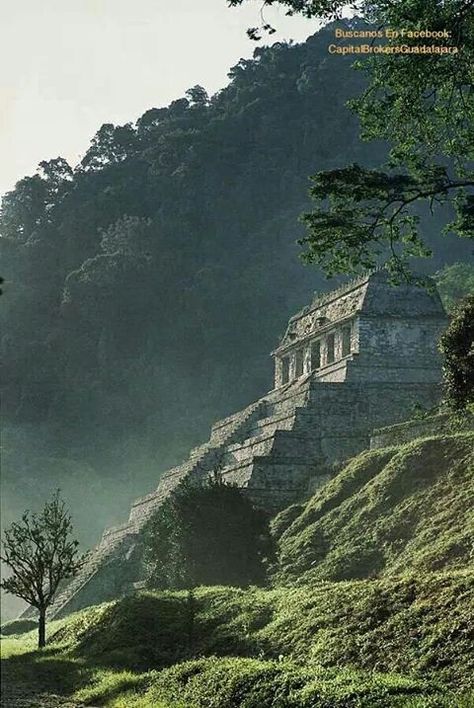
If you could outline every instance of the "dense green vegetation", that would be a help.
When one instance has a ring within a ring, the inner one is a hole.
[[[143,568],[147,586],[153,588],[191,588],[201,585],[220,585],[241,586],[266,584],[266,562],[273,560],[273,545],[270,533],[268,516],[263,510],[255,508],[238,487],[224,483],[216,470],[216,475],[201,486],[183,483],[162,505],[149,520],[144,533]]]
[[[461,300],[453,307],[451,322],[441,338],[440,347],[444,357],[443,371],[446,402],[451,408],[460,412],[464,411],[468,405],[474,403],[474,292]]]
[[[434,278],[443,303],[446,310],[450,313],[453,308],[460,300],[469,295],[474,295],[474,266],[468,262],[462,263],[455,263],[446,267],[434,274]]]
[[[145,424],[157,444],[176,435],[176,419],[181,415],[194,429],[209,422],[209,413],[246,403],[271,380],[266,358],[289,314],[322,280],[299,265],[296,256],[297,216],[306,199],[307,176],[316,165],[336,162],[347,153],[368,155],[357,141],[357,124],[343,103],[360,88],[362,79],[344,61],[328,68],[324,40],[318,35],[299,46],[281,45],[258,51],[253,60],[243,60],[230,71],[230,85],[211,99],[197,89],[165,108],[151,108],[134,125],[101,127],[82,161],[74,171],[59,160],[43,163],[38,174],[24,179],[3,200],[1,220],[3,267],[7,277],[4,354],[10,392],[8,413],[18,421],[66,420],[70,438],[97,437],[96,424],[100,422],[101,445],[118,430],[134,431]]]
[[[474,170],[474,95],[472,90],[474,59],[474,14],[471,0],[405,0],[395,3],[390,0],[358,0],[349,5],[367,23],[363,29],[377,31],[375,38],[367,41],[379,51],[375,55],[364,55],[357,64],[369,73],[369,85],[352,104],[361,121],[361,137],[366,140],[387,140],[390,144],[389,160],[380,160],[376,170],[348,162],[344,167],[318,172],[313,178],[311,193],[315,203],[313,210],[303,216],[309,230],[302,242],[306,247],[305,258],[322,266],[328,274],[354,272],[374,266],[382,258],[397,280],[404,280],[411,276],[411,262],[413,258],[433,255],[420,229],[416,205],[426,203],[431,210],[435,204],[449,204],[455,216],[445,224],[445,232],[472,238],[474,234]],[[289,9],[288,14],[300,13],[326,21],[342,15],[348,4],[341,0],[268,0],[263,5],[279,4]],[[348,23],[351,29],[361,29],[360,19]],[[350,32],[346,41],[336,41],[337,45],[353,44]],[[230,0],[231,5],[242,5],[248,0]],[[273,29],[265,22],[262,30],[272,33]],[[255,38],[259,28],[252,28],[248,33]],[[429,51],[420,52],[420,45]]]

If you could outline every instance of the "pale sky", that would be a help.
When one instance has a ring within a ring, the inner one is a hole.
[[[165,106],[195,84],[202,84],[210,94],[227,84],[227,71],[242,57],[250,57],[256,45],[246,37],[246,27],[260,25],[260,0],[237,9],[228,8],[225,0],[54,0],[0,0],[0,195],[13,188],[16,181],[27,174],[33,174],[39,161],[63,156],[73,165],[84,154],[93,135],[104,121],[119,124],[136,120],[147,108]],[[272,7],[265,11],[266,18],[280,30],[267,41],[285,39],[303,40],[318,29],[316,21],[298,17],[286,18],[283,10]]]

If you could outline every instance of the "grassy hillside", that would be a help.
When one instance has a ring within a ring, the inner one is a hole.
[[[6,640],[5,646],[22,652],[4,660],[6,675],[27,685],[35,682],[45,689],[98,705],[119,706],[177,706],[225,708],[247,706],[328,706],[457,705],[448,689],[469,692],[469,680],[474,671],[473,636],[474,574],[461,571],[414,577],[318,584],[314,587],[263,589],[199,588],[191,598],[186,592],[141,593],[117,602],[90,608],[50,625],[49,646],[43,654],[33,650],[35,634],[24,635],[22,646],[17,640]]]
[[[403,574],[407,572],[424,572],[442,569],[460,569],[472,564],[474,556],[474,433],[463,433],[417,440],[401,446],[365,452],[357,457],[302,508],[291,523],[287,510],[273,521],[275,532],[279,537],[280,555],[279,582],[313,583],[318,580],[339,580]]]
[[[19,684],[32,700],[25,705],[55,705],[57,693],[77,705],[143,708],[327,708],[361,706],[466,707],[474,705],[474,570],[472,563],[473,519],[473,433],[462,433],[422,439],[396,447],[362,453],[305,504],[291,506],[272,523],[280,548],[280,566],[272,589],[198,588],[193,592],[140,592],[112,603],[92,607],[50,624],[48,648],[37,653],[34,632],[2,641],[5,705],[17,705],[11,698]]]

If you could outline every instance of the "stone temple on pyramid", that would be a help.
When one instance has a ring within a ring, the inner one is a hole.
[[[186,461],[161,475],[157,488],[133,502],[128,520],[123,525],[107,529],[82,570],[59,594],[50,612],[51,617],[59,617],[83,607],[117,597],[130,591],[138,580],[140,537],[147,519],[184,479],[198,484],[218,469],[224,480],[238,485],[258,505],[274,513],[309,496],[330,477],[336,466],[369,446],[371,432],[376,428],[396,423],[410,416],[416,404],[429,408],[440,401],[441,363],[436,344],[448,321],[438,294],[412,284],[393,287],[383,269],[355,280],[332,292],[319,296],[290,319],[285,333],[274,353],[274,388],[244,409],[214,424],[207,442],[193,449]]]

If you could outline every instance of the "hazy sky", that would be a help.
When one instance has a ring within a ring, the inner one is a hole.
[[[1,20],[0,37],[0,195],[12,188],[18,179],[34,172],[39,161],[64,156],[74,165],[86,149],[91,138],[103,122],[122,123],[135,120],[148,108],[165,105],[184,94],[185,90],[198,83],[212,93],[226,84],[228,69],[242,57],[250,57],[256,44],[246,38],[245,28],[259,24],[260,0],[238,9],[227,8],[226,0],[59,0],[0,0]],[[282,10],[268,8],[265,17],[280,29],[270,40],[291,39],[301,41],[318,29],[316,22],[297,17],[287,18]]]

